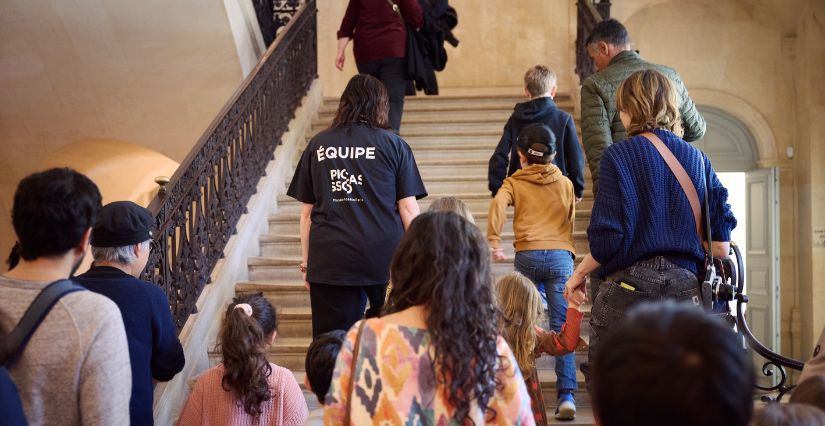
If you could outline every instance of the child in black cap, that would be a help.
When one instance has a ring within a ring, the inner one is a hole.
[[[568,303],[564,294],[565,283],[574,270],[575,246],[572,233],[575,216],[575,197],[573,184],[552,162],[556,153],[556,137],[549,127],[539,122],[525,127],[518,136],[516,142],[521,168],[504,181],[490,206],[487,236],[494,259],[498,261],[504,260],[505,256],[501,247],[501,231],[507,220],[506,209],[514,205],[515,269],[534,283],[541,294],[543,304],[549,315],[551,330],[560,332],[566,319]],[[572,392],[577,389],[575,353],[556,357],[555,370],[558,378],[556,384],[559,395],[556,419],[574,419],[576,410]]]

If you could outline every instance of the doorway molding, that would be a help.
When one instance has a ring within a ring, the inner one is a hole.
[[[779,160],[776,140],[770,126],[760,112],[746,101],[732,94],[712,89],[691,89],[690,96],[695,104],[712,107],[725,112],[736,118],[746,126],[752,135],[758,152],[758,167],[767,167],[776,165]]]

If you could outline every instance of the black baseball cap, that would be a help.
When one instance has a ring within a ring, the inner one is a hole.
[[[92,230],[91,245],[97,247],[119,247],[137,244],[151,239],[153,218],[150,211],[130,201],[116,201],[108,204],[102,208],[99,217]]]
[[[542,123],[533,123],[523,128],[519,134],[516,141],[517,147],[526,153],[538,157],[543,157],[551,155],[556,152],[556,139],[555,135],[548,126]]]

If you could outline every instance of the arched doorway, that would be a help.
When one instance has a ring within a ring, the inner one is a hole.
[[[729,200],[739,223],[731,238],[738,243],[745,257],[745,285],[749,301],[746,307],[748,324],[755,337],[766,346],[776,352],[780,352],[779,234],[778,173],[776,167],[758,169],[759,150],[756,140],[749,128],[736,117],[720,109],[697,104],[698,109],[706,119],[707,127],[705,137],[693,144],[706,153],[723,183],[729,190]],[[761,384],[770,384],[776,377],[766,378],[759,374]],[[765,362],[759,355],[754,355],[756,365],[760,367]]]

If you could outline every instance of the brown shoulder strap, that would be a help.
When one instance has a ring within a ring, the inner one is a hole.
[[[402,14],[398,5],[392,0],[388,0],[388,1],[392,8],[398,15],[402,21],[403,22],[405,22],[404,18]]]
[[[679,182],[691,206],[694,216],[697,233],[701,241],[703,238],[703,229],[701,217],[701,206],[695,186],[691,180],[683,167],[663,142],[653,132],[646,132],[641,135],[650,141],[658,151]]]
[[[353,349],[353,353],[351,363],[351,368],[348,386],[348,392],[345,415],[343,425],[346,426],[350,426],[351,422],[350,420],[353,395],[356,370],[360,346],[361,335],[365,324],[367,320],[363,319],[360,324]]]

